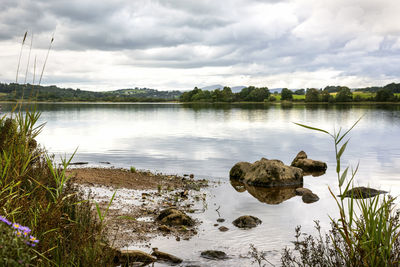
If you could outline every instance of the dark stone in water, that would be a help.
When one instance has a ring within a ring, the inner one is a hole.
[[[314,160],[310,159],[307,158],[307,154],[303,151],[300,151],[295,158],[291,164],[291,166],[300,168],[301,169],[305,172],[304,175],[314,174],[315,173],[316,174],[312,176],[319,176],[325,173],[325,172],[327,168],[327,164],[321,161]]]
[[[183,261],[182,259],[170,254],[163,252],[159,251],[158,248],[153,248],[153,252],[151,255],[156,257],[159,261],[160,260],[177,264],[181,263]]]
[[[246,229],[253,228],[262,223],[262,221],[256,217],[248,215],[244,215],[246,216],[242,216],[236,219],[232,222],[233,224],[234,225],[239,228],[244,228]]]
[[[108,164],[106,165],[112,164],[110,162],[106,161],[100,161],[99,163],[104,164]]]
[[[189,226],[193,226],[196,222],[190,217],[183,212],[174,208],[168,208],[160,212],[159,217],[158,215],[157,220],[164,224],[172,226],[178,226],[182,225]]]
[[[373,197],[380,194],[387,193],[389,193],[387,191],[377,190],[372,188],[364,187],[356,187],[347,191],[344,197],[349,197],[353,196],[353,198],[357,199],[361,199]],[[340,197],[341,197],[341,195],[337,195]]]
[[[222,226],[218,228],[221,232],[225,232],[229,230],[230,229],[224,226]]]
[[[308,204],[313,203],[319,200],[319,197],[315,194],[311,192],[307,192],[302,195],[302,198],[303,202]]]
[[[85,165],[89,163],[87,162],[73,162],[68,165]]]
[[[217,221],[217,222],[221,223],[225,221],[226,220],[222,218],[218,218]]]
[[[213,250],[208,250],[201,252],[201,257],[214,260],[221,260],[228,259],[228,257],[225,252],[221,251]]]

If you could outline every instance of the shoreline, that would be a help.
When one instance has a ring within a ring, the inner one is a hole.
[[[294,101],[284,101],[262,102],[190,102],[168,101],[157,101],[153,102],[149,101],[125,102],[99,101],[6,101],[0,100],[0,104],[4,103],[5,104],[121,104],[125,105],[134,104],[173,104],[180,105],[197,104],[195,105],[201,104],[212,105],[216,104],[221,105],[221,104],[228,105],[256,104],[259,105],[263,104],[264,105],[325,105],[329,106],[342,105],[400,105],[400,101],[394,102],[387,102],[365,101],[337,102],[333,103],[323,102],[316,102]]]
[[[194,226],[176,225],[166,225],[158,221],[157,217],[161,211],[170,208],[175,208],[189,215],[192,213],[201,212],[202,203],[205,197],[202,189],[208,187],[208,180],[203,179],[199,180],[192,178],[175,175],[168,175],[146,171],[131,172],[127,169],[107,168],[69,168],[66,172],[74,189],[81,193],[91,201],[98,204],[104,211],[109,204],[110,208],[105,221],[109,240],[115,249],[119,249],[134,244],[145,244],[158,236],[165,236],[169,238],[174,238],[178,241],[187,240],[198,234],[197,230],[201,222],[196,220]],[[110,200],[116,191],[115,199],[110,204]]]

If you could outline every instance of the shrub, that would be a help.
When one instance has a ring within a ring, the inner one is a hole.
[[[310,235],[301,240],[298,238],[301,236],[300,227],[296,228],[296,238],[294,250],[298,252],[299,256],[294,255],[289,249],[285,249],[282,258],[282,265],[287,266],[299,265],[305,266],[398,266],[400,262],[400,229],[399,212],[395,212],[393,207],[394,199],[386,196],[382,197],[379,195],[372,198],[361,199],[357,199],[352,195],[348,199],[347,203],[345,203],[344,197],[353,183],[354,178],[358,170],[358,166],[352,171],[349,179],[347,179],[349,167],[342,170],[341,165],[341,158],[349,141],[343,141],[347,135],[359,121],[359,119],[351,128],[341,135],[341,129],[336,133],[330,133],[324,130],[304,125],[298,124],[303,127],[313,130],[319,131],[329,135],[333,138],[334,142],[336,161],[336,172],[339,185],[339,194],[338,198],[329,187],[329,190],[336,203],[339,210],[339,219],[331,218],[331,229],[324,239],[321,234],[319,224],[316,222],[316,227],[319,234],[317,239]]]

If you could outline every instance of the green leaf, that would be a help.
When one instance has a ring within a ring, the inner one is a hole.
[[[295,124],[302,127],[313,130],[323,132],[330,135],[330,133],[328,131],[321,129],[305,125],[298,123],[293,123]]]
[[[349,167],[347,167],[342,174],[339,181],[339,187],[340,187],[342,186],[347,175],[347,174]]]
[[[349,141],[348,139],[342,146],[339,151],[337,155],[338,158],[340,158],[344,152]]]

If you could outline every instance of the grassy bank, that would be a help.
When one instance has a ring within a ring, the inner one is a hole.
[[[108,266],[112,263],[113,253],[104,237],[104,228],[96,218],[89,202],[84,200],[71,186],[65,172],[70,159],[63,159],[61,165],[57,165],[52,157],[36,143],[35,139],[40,133],[44,125],[36,125],[41,114],[33,109],[22,111],[18,105],[14,111],[3,116],[0,120],[0,145],[2,152],[0,156],[0,214],[4,220],[0,224],[2,235],[0,266]],[[34,246],[29,244],[31,239],[35,241]]]

